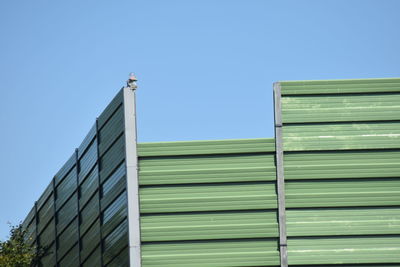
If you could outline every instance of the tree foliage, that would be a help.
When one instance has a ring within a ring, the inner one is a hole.
[[[30,246],[26,243],[26,239],[27,233],[20,224],[16,226],[11,226],[9,239],[5,241],[0,241],[0,267],[25,267],[34,266],[38,259],[41,253],[39,249],[35,246]]]

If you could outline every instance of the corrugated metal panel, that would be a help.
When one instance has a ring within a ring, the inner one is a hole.
[[[121,252],[105,266],[108,267],[128,267],[130,263],[129,262],[129,252],[128,247]]]
[[[284,147],[285,151],[335,150],[373,149],[391,149],[398,148],[400,141],[400,122],[373,122],[369,123],[358,123],[316,124],[292,125],[285,126],[283,131]]]
[[[101,250],[99,245],[94,251],[94,252],[91,253],[89,257],[85,260],[84,261],[82,265],[84,267],[102,267],[101,264],[101,260],[102,256],[101,255]]]
[[[169,142],[145,143],[138,144],[138,152],[140,157],[157,156],[168,156],[191,155],[203,155],[226,154],[253,153],[270,151],[274,151],[275,145],[273,139],[265,139],[262,138],[258,139],[227,140],[209,141],[191,141]]]
[[[282,95],[312,95],[335,94],[364,93],[373,93],[396,92],[400,92],[400,78],[379,78],[377,79],[357,79],[335,80],[326,80],[304,81],[296,81],[280,82],[282,86]]]
[[[143,266],[274,266],[279,265],[279,254],[277,244],[278,231],[277,216],[277,201],[275,180],[274,145],[271,139],[173,142],[139,144],[139,166],[141,222],[142,256]]]
[[[285,156],[285,180],[306,179],[320,179],[355,178],[381,178],[398,177],[400,172],[400,151],[387,150],[362,151],[345,151],[313,152],[287,153]]]
[[[400,251],[399,236],[384,237],[366,237],[350,238],[331,237],[328,239],[324,238],[302,239],[298,239],[294,238],[290,239],[288,244],[289,250],[289,261],[293,264],[327,264],[374,263],[400,263]]]
[[[59,267],[70,267],[79,266],[79,247],[80,246],[76,245],[60,260]]]
[[[400,262],[400,175],[400,79],[368,79],[360,80],[282,82],[282,103],[284,162],[286,190],[288,247],[289,265],[314,266],[339,266],[399,266]]]
[[[104,238],[104,263],[107,264],[119,254],[123,249],[127,247],[128,243],[128,224],[127,220],[125,220],[117,226],[109,235]]]
[[[228,182],[241,182],[264,181],[275,181],[276,178],[274,160],[274,155],[270,154],[233,154],[222,157],[217,155],[205,156],[184,156],[165,158],[143,158],[140,163],[140,185],[163,184],[176,184]]]
[[[242,184],[226,184],[183,186],[157,187],[158,188],[149,187],[141,188],[140,192],[141,202],[141,213],[147,213],[185,212],[202,211],[215,211],[238,210],[267,209],[272,209],[277,207],[275,187],[275,183],[264,183]]]
[[[77,206],[77,194],[75,193],[65,204],[57,213],[57,233],[61,233],[64,229],[70,222],[70,221],[76,217],[78,213]]]
[[[199,240],[220,239],[259,238],[278,237],[277,229],[278,225],[276,219],[276,211],[267,211],[263,210],[261,211],[227,212],[221,213],[210,213],[192,214],[152,215],[142,216],[141,220],[143,225],[142,230],[142,241],[148,242],[155,241]]]
[[[293,237],[298,236],[330,236],[353,235],[368,235],[372,233],[381,235],[398,234],[400,231],[400,207],[380,208],[382,207],[368,208],[369,207],[361,208],[358,207],[354,208],[347,208],[321,209],[317,210],[311,209],[291,209],[287,211],[287,221],[288,235]]]
[[[81,241],[81,245],[82,249],[81,254],[82,260],[85,260],[93,251],[99,244],[100,242],[100,238],[99,234],[100,230],[100,221],[98,218],[95,223],[91,225],[90,229],[85,233],[82,236]]]
[[[277,241],[263,240],[248,240],[244,240],[209,242],[187,242],[175,243],[153,244],[144,244],[142,248],[142,258],[143,266],[184,267],[195,267],[240,266],[275,266],[279,264],[279,253],[277,250]]]

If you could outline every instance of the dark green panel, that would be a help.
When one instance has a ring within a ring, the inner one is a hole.
[[[97,161],[97,156],[98,158],[97,151],[97,145],[95,141],[88,147],[87,151],[82,155],[82,156],[79,161],[80,170],[79,175],[79,181],[81,182],[93,168]]]
[[[103,228],[102,226],[103,233],[104,235],[108,235],[116,227],[127,217],[127,204],[126,206],[127,199],[126,192],[124,192],[118,197],[103,211],[102,218]]]
[[[101,203],[102,209],[104,209],[109,206],[112,201],[125,190],[126,186],[126,175],[125,164],[122,164],[103,184],[102,187],[102,196]]]
[[[98,170],[97,166],[96,166],[82,183],[80,187],[80,201],[79,199],[80,208],[82,209],[90,198],[91,198],[98,188],[99,187],[98,182]]]
[[[56,202],[56,206],[57,210],[60,209],[67,199],[74,193],[77,188],[77,177],[76,168],[74,167],[62,181],[63,182],[60,182],[56,188],[56,197],[57,195]]]
[[[73,219],[77,216],[77,193],[75,193],[65,204],[57,213],[57,221],[58,219],[57,228],[57,233],[61,233],[64,229],[71,221]]]
[[[120,106],[115,112],[104,126],[99,132],[100,143],[99,146],[99,151],[100,155],[103,155],[105,151],[107,151],[114,141],[123,133],[124,129],[124,113],[123,106]]]
[[[122,200],[117,197],[126,191],[125,148],[123,95],[121,89],[117,95],[106,108],[84,139],[81,144],[54,177],[54,182],[51,182],[25,220],[23,227],[28,231],[27,242],[32,245],[36,240],[36,235],[39,234],[38,241],[40,245],[53,247],[52,255],[43,259],[43,266],[79,266],[81,260],[81,266],[101,266],[101,243],[106,245],[105,252],[109,256],[108,261],[115,263],[123,259],[116,257],[127,246],[127,226],[126,221],[122,231],[119,224],[126,219],[127,202],[126,197]],[[40,233],[36,233],[36,215],[39,221],[38,226]],[[105,216],[104,225],[100,223],[104,211]],[[56,239],[59,250],[55,251]],[[98,154],[99,148],[102,153],[101,159]]]
[[[26,234],[25,239],[27,244],[32,245],[36,242],[36,223],[34,219],[29,225],[25,226],[23,226],[26,231]]]
[[[58,243],[59,247],[58,252],[59,258],[62,258],[78,241],[78,221],[76,218],[74,221],[69,224],[61,234],[59,234],[58,239]]]
[[[82,209],[81,214],[81,234],[84,234],[90,226],[99,216],[99,198],[98,194],[95,194],[88,202],[86,206]]]
[[[82,266],[85,267],[101,267],[101,252],[100,247],[97,247],[87,259],[83,262]]]
[[[78,153],[79,159],[82,155],[82,154],[86,152],[87,147],[91,144],[93,140],[96,136],[96,125],[94,124],[91,128],[90,130],[82,142],[78,149]]]
[[[51,182],[46,188],[42,195],[40,197],[37,202],[37,209],[40,210],[44,204],[48,199],[52,193],[53,191],[53,187]]]
[[[42,207],[38,210],[38,214],[39,222],[38,229],[39,233],[45,228],[48,223],[54,216],[54,204],[53,195],[50,195],[48,199],[43,203]]]
[[[110,103],[101,114],[98,118],[98,126],[100,130],[109,119],[116,110],[123,102],[123,90],[121,89],[113,99]]]
[[[59,267],[78,267],[79,265],[79,249],[78,245],[75,245],[59,262]]]
[[[92,224],[88,231],[82,235],[81,240],[81,249],[82,247],[81,254],[82,260],[85,260],[93,251],[100,243],[100,221],[99,219],[93,224]]]
[[[43,267],[52,267],[56,265],[55,256],[55,243],[52,244],[52,245],[48,247],[45,254],[40,260],[41,263]]]
[[[42,232],[40,232],[39,237],[39,239],[40,245],[44,247],[45,248],[47,247],[54,242],[55,238],[55,222],[54,217],[44,228]]]
[[[109,267],[129,267],[129,252],[128,248],[125,248],[124,250],[113,259],[105,266]]]
[[[128,246],[128,223],[126,219],[107,236],[104,239],[104,263],[106,264],[108,263],[121,252],[124,248]]]
[[[107,152],[101,157],[100,162],[101,169],[100,172],[100,177],[102,182],[107,179],[112,172],[122,163],[125,158],[125,141],[124,136],[120,136]]]
[[[75,165],[76,163],[76,156],[75,152],[74,152],[67,161],[64,165],[57,173],[55,176],[55,184],[58,185],[65,177],[71,170]]]

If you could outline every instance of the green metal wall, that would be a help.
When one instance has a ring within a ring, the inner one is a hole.
[[[250,139],[246,140],[203,141],[154,143],[139,144],[139,165],[142,253],[142,267],[156,266],[161,267],[262,266],[279,266],[276,179],[274,156],[274,139]]]
[[[80,146],[55,176],[23,223],[29,233],[28,242],[48,248],[48,253],[39,264],[44,267],[59,266],[83,266],[87,267],[104,266],[129,266],[128,243],[127,210],[124,125],[123,91],[121,90],[100,116]]]
[[[281,82],[281,102],[284,160],[285,187],[289,265],[320,266],[332,265],[349,266],[400,266],[400,79],[367,79],[358,80]]]

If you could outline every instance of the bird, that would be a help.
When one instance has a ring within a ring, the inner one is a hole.
[[[134,73],[130,73],[129,76],[127,83],[127,87],[128,87],[133,90],[137,89],[137,79]]]

